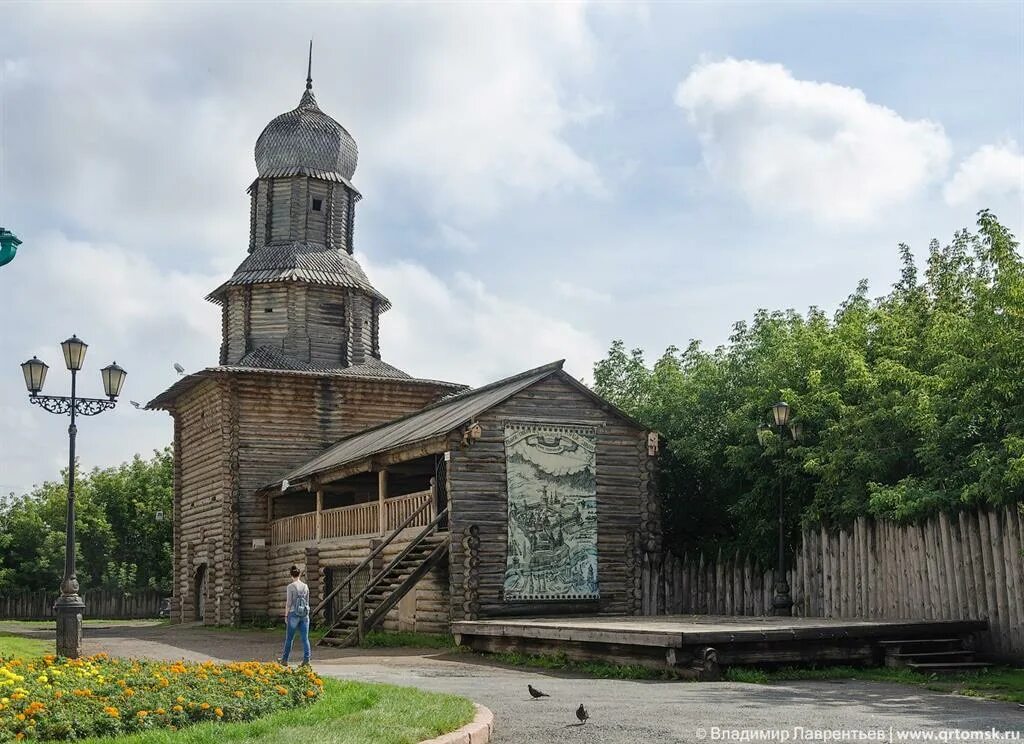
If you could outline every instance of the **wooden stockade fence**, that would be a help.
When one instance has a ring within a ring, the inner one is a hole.
[[[1024,660],[1024,515],[1016,506],[1000,510],[967,512],[951,517],[943,514],[920,525],[900,526],[888,521],[858,519],[851,530],[832,533],[822,530],[806,530],[787,576],[794,601],[793,615],[811,617],[885,619],[987,619],[991,630],[982,641],[990,653]],[[666,554],[662,559],[645,557],[643,569],[643,614],[770,615],[775,572],[755,564],[748,556],[719,554],[714,557]]]
[[[140,619],[157,617],[161,603],[168,593],[153,589],[123,590],[91,589],[85,591],[83,596],[86,606],[85,617],[97,619]],[[27,591],[0,597],[0,619],[9,620],[45,620],[54,618],[53,605],[58,593],[48,590]]]

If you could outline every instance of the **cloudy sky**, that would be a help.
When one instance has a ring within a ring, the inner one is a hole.
[[[382,320],[382,356],[412,374],[478,384],[560,357],[582,378],[616,337],[655,354],[697,338],[712,347],[759,307],[834,307],[865,277],[879,295],[898,277],[896,244],[907,241],[922,254],[930,237],[946,238],[988,206],[1021,235],[1024,126],[1024,5],[1017,3],[653,3],[649,5],[369,4],[37,4],[0,4],[0,121],[0,225],[14,229],[25,242],[15,261],[0,270],[0,493],[24,490],[65,465],[65,421],[27,404],[18,364],[35,353],[52,365],[46,392],[64,394],[68,383],[57,343],[74,332],[91,344],[81,393],[100,395],[99,369],[114,358],[129,371],[123,406],[80,425],[79,449],[83,466],[110,465],[169,443],[172,429],[166,413],[136,411],[127,400],[146,401],[175,380],[175,361],[192,371],[217,362],[220,314],[203,299],[245,256],[254,142],[268,120],[296,105],[303,89],[308,38],[315,36],[314,87],[320,106],[351,130],[360,148],[356,250],[371,279],[395,304]]]

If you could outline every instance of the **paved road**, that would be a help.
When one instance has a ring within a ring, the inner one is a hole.
[[[978,731],[992,729],[1015,731],[1024,740],[1024,710],[1018,706],[925,691],[905,686],[851,681],[786,683],[768,686],[733,683],[646,682],[591,679],[506,668],[490,664],[473,655],[423,651],[317,650],[315,667],[322,675],[405,685],[464,695],[490,708],[496,714],[496,744],[608,744],[713,742],[715,728],[749,732],[744,740],[757,742],[770,731],[785,731],[797,742],[795,726],[814,731],[901,731],[922,732]],[[276,634],[181,627],[92,629],[87,631],[87,651],[168,659],[272,659],[278,652]],[[573,712],[580,702],[585,702],[593,717],[586,725],[578,726]],[[552,696],[534,702],[525,691],[528,681]]]

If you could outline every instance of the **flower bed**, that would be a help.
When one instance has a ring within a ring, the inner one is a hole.
[[[280,710],[311,704],[321,695],[323,681],[309,669],[292,670],[274,663],[246,662],[225,664],[118,660],[101,655],[75,660],[47,656],[30,660],[0,660],[0,742],[31,740],[60,740],[130,733],[156,729],[175,730],[197,722],[248,721]]]

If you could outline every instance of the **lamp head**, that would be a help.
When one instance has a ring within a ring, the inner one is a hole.
[[[785,401],[774,404],[771,409],[774,425],[780,427],[787,425],[789,421],[791,411],[790,407]]]
[[[30,395],[35,396],[42,390],[45,380],[48,366],[34,355],[33,358],[21,364],[26,386]]]
[[[115,400],[120,394],[127,372],[115,362],[101,370],[101,374],[105,393],[110,400]]]
[[[78,371],[82,369],[87,348],[87,344],[74,335],[60,344],[62,348],[67,368],[72,371]]]

